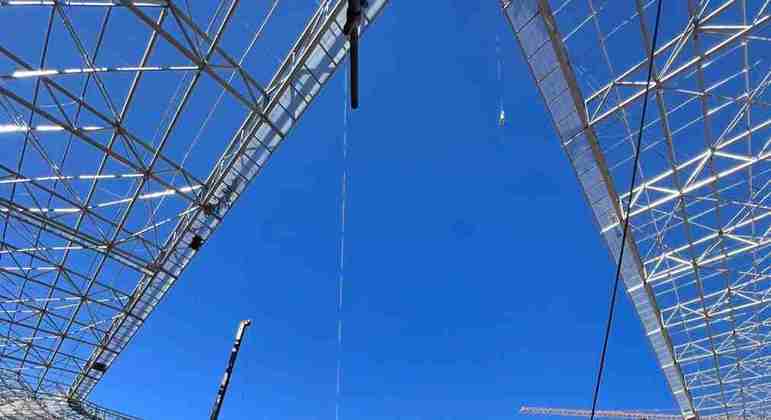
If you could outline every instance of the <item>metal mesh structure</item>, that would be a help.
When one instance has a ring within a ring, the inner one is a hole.
[[[317,2],[121,0],[0,0],[0,181],[0,413],[30,409],[23,418],[80,418],[55,412],[55,407],[73,407],[69,402],[83,401],[135,334],[299,119],[344,58],[349,44],[342,31],[347,0]],[[362,31],[377,17],[388,0],[373,0],[366,10]]]
[[[659,42],[654,54],[654,70],[640,160],[638,185],[631,196],[627,195],[646,80],[656,2],[649,0],[505,0],[501,4],[552,118],[562,147],[568,156],[612,255],[618,257],[626,206],[631,200],[630,233],[622,266],[624,284],[684,418],[724,414],[767,416],[771,407],[771,310],[768,263],[771,223],[769,173],[771,115],[768,88],[771,77],[770,4],[760,0],[664,0]]]
[[[138,420],[137,418],[123,414],[101,407],[89,402],[69,399],[58,396],[48,396],[38,395],[30,399],[28,395],[20,395],[16,398],[0,406],[0,418],[7,420],[28,420],[32,419],[39,420],[59,419],[86,420]]]

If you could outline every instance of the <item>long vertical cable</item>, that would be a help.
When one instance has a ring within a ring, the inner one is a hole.
[[[342,164],[343,168],[341,180],[341,222],[339,256],[339,268],[337,289],[338,293],[337,298],[337,360],[336,383],[335,410],[335,420],[339,420],[341,399],[342,361],[343,339],[343,303],[345,256],[345,237],[347,198],[348,168],[347,160],[348,146],[348,120],[349,116],[348,109],[349,97],[348,82],[347,77],[344,80],[344,101],[343,124],[342,149]]]
[[[648,104],[648,98],[653,72],[654,56],[656,48],[662,7],[662,1],[658,0],[653,39],[651,48],[648,59],[648,66],[647,81],[643,97],[642,110],[639,127],[628,197],[624,217],[623,233],[609,310],[606,326],[605,333],[593,398],[590,420],[594,420],[595,416],[599,393],[605,362],[609,338],[611,330],[618,287],[621,275],[621,271],[630,220],[630,212],[633,195],[636,183],[638,163],[641,152],[641,145]]]
[[[501,49],[500,36],[496,34],[496,48],[497,70],[497,75],[499,87],[499,105],[498,109],[499,113],[498,117],[499,121],[498,122],[500,127],[503,127],[505,123],[505,112],[503,106],[503,100],[504,90],[502,70],[502,56]]]

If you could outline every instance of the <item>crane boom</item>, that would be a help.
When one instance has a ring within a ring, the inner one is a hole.
[[[683,420],[682,416],[678,414],[648,412],[633,410],[597,410],[595,413],[595,418],[600,419],[624,419],[667,420]],[[589,418],[592,410],[582,409],[555,408],[522,406],[519,412],[526,415],[536,415],[551,416]],[[769,417],[753,415],[737,415],[724,415],[702,416],[699,420],[757,420],[766,419]]]
[[[610,419],[636,419],[659,420],[682,420],[682,416],[678,414],[656,413],[633,411],[609,410],[597,410],[595,413],[595,418]],[[520,408],[520,414],[533,415],[543,415],[569,417],[590,417],[592,411],[583,409],[552,408],[542,407],[534,407],[524,406]]]
[[[239,323],[235,339],[229,358],[227,366],[217,393],[210,417],[211,420],[217,420],[227,391],[241,344],[246,328],[251,325],[251,320],[244,320]]]
[[[594,417],[597,419],[610,419],[665,420],[683,420],[682,416],[678,414],[648,412],[633,410],[597,410]],[[540,407],[522,406],[520,409],[520,414],[529,415],[553,416],[587,418],[591,417],[591,410],[585,409],[554,408],[544,407]],[[702,420],[764,420],[768,418],[764,416],[734,414],[736,415],[723,415],[703,416],[698,419]]]

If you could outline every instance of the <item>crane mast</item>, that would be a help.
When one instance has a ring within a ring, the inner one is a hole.
[[[220,385],[218,389],[214,404],[211,413],[210,420],[217,420],[226,394],[241,344],[246,328],[251,325],[251,320],[242,320],[239,324],[236,334],[235,340],[231,351],[227,366]]]

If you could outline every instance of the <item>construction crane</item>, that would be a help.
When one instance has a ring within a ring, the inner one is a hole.
[[[236,334],[235,340],[231,351],[227,366],[217,393],[210,417],[210,420],[216,420],[218,419],[222,404],[229,385],[230,380],[240,348],[241,342],[243,338],[246,328],[251,325],[251,320],[242,320],[239,324]]]
[[[683,420],[683,416],[679,414],[659,412],[648,412],[633,410],[628,411],[622,410],[597,410],[594,415],[595,419],[616,419],[661,420]],[[529,415],[554,416],[566,417],[587,418],[591,417],[591,410],[585,409],[552,408],[542,407],[537,407],[523,406],[519,409],[520,414]],[[725,415],[703,416],[699,420],[755,420],[766,419],[769,417],[753,415]]]

